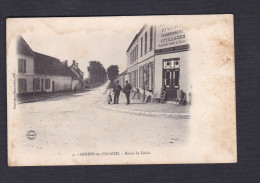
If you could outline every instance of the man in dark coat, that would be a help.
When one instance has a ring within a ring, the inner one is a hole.
[[[119,100],[120,92],[122,89],[122,88],[118,81],[117,80],[116,84],[113,89],[114,95],[114,104],[118,104]]]
[[[128,81],[126,81],[126,84],[124,88],[124,92],[126,96],[127,102],[127,104],[130,104],[130,93],[132,88],[131,84],[128,83]]]

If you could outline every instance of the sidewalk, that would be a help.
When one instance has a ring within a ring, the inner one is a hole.
[[[74,91],[64,91],[62,92],[57,92],[55,93],[49,92],[36,94],[28,96],[19,97],[18,100],[18,104],[24,103],[33,102],[40,100],[44,100],[45,99],[57,97],[59,96],[70,95],[74,94]],[[88,90],[85,90],[81,91],[76,92],[78,93],[86,92]]]
[[[121,92],[119,100],[119,104],[108,104],[106,99],[108,98],[106,96],[105,99],[102,105],[103,108],[111,110],[130,113],[144,115],[157,117],[178,118],[183,118],[185,119],[190,118],[189,112],[190,110],[190,106],[188,105],[178,105],[166,103],[144,103],[136,97],[136,99],[132,99],[132,95],[129,101],[131,101],[130,105],[126,105],[126,99],[125,94]]]

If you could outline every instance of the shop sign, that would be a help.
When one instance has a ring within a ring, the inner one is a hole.
[[[185,44],[185,45],[178,46],[165,48],[161,49],[159,49],[155,50],[155,54],[156,54],[171,53],[184,51],[188,51],[190,47],[189,44]]]
[[[156,27],[156,45],[155,49],[162,49],[177,46],[186,44],[186,35],[181,27],[176,26],[164,25],[160,25]]]

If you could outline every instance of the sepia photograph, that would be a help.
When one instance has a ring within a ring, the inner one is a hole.
[[[223,14],[221,15],[186,15],[140,16],[86,17],[10,18],[6,19],[7,81],[8,166],[100,165],[133,164],[178,164],[201,163],[237,163],[235,79],[234,34],[233,15]]]

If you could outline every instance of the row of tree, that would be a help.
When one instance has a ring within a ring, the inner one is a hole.
[[[87,84],[96,85],[98,85],[104,83],[107,79],[107,77],[110,81],[110,83],[114,83],[114,82],[117,78],[119,73],[119,69],[117,65],[112,65],[107,68],[107,71],[104,67],[103,64],[98,61],[91,61],[90,60],[89,65],[87,68],[89,74],[89,78],[86,81]]]

